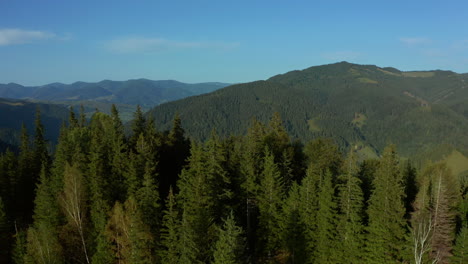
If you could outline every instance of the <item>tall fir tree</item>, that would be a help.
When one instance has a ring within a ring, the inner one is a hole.
[[[285,200],[283,206],[282,219],[280,223],[282,235],[282,240],[287,259],[287,263],[305,263],[306,259],[306,248],[305,227],[301,220],[301,209],[302,201],[300,191],[300,186],[294,182],[289,192],[288,196]]]
[[[338,247],[336,225],[337,227],[337,207],[334,198],[334,189],[332,181],[332,175],[330,171],[327,171],[324,176],[319,187],[318,200],[318,208],[316,220],[317,229],[316,230],[316,245],[313,256],[313,261],[316,263],[335,263],[339,262],[339,254],[335,251]]]
[[[403,261],[404,252],[403,251],[406,245],[406,236],[407,226],[405,218],[404,196],[405,196],[402,176],[399,169],[399,160],[394,146],[391,145],[385,148],[380,164],[376,172],[375,178],[373,182],[374,189],[370,198],[368,210],[369,220],[367,240],[367,263],[391,263]]]
[[[267,261],[272,261],[278,252],[281,246],[281,234],[280,227],[282,199],[284,194],[283,189],[283,184],[280,171],[274,160],[274,155],[270,150],[266,149],[266,153],[264,160],[264,167],[260,184],[260,190],[257,198],[257,202],[259,210],[259,225],[258,240],[260,243],[258,248],[261,250],[260,255],[265,257]]]
[[[339,183],[338,188],[338,199],[339,217],[337,228],[340,246],[340,262],[355,263],[361,263],[363,255],[362,248],[363,250],[364,227],[362,217],[364,213],[363,209],[364,205],[363,194],[361,187],[361,181],[358,177],[358,167],[356,154],[351,150],[344,163],[343,173],[338,178]]]
[[[185,241],[190,244],[193,242],[196,246],[197,252],[197,261],[206,262],[211,255],[211,244],[214,239],[212,232],[213,216],[213,208],[214,202],[209,195],[210,191],[210,186],[207,179],[206,162],[206,155],[201,144],[193,143],[188,168],[182,171],[178,184],[180,191],[177,198],[180,206],[183,211],[183,220],[181,228],[190,228],[191,230],[184,230],[188,235],[183,239],[195,239],[191,242]]]
[[[243,252],[244,248],[244,240],[242,236],[242,228],[236,225],[236,224],[232,210],[230,214],[224,221],[222,229],[220,229],[218,239],[215,244],[214,248],[213,257],[213,264],[231,264],[242,263]]]
[[[179,216],[176,201],[171,186],[168,197],[166,201],[166,209],[164,213],[161,234],[161,248],[158,255],[159,255],[162,263],[173,264],[177,264],[179,259],[179,253],[178,249],[179,245],[178,237],[180,223],[179,222]]]
[[[130,136],[129,141],[130,148],[134,149],[140,136],[144,134],[146,127],[146,120],[141,109],[140,105],[137,105],[137,108],[134,114],[134,117],[131,126],[132,131],[132,135]]]
[[[444,163],[439,163],[428,168],[425,172],[425,176],[430,178],[431,182],[430,189],[431,219],[433,228],[433,232],[431,242],[431,258],[439,261],[442,263],[447,263],[452,254],[453,244],[452,244],[455,237],[456,229],[456,221],[458,204],[460,201],[460,186],[457,178],[453,175],[448,167]]]

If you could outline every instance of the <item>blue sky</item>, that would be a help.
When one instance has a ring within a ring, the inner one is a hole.
[[[42,0],[0,0],[0,83],[14,82],[26,85],[40,85],[53,82],[71,83],[77,81],[124,80],[134,78],[163,79],[173,79],[186,82],[218,81],[223,82],[245,82],[268,78],[279,73],[346,60],[354,63],[396,67],[402,70],[420,70],[443,69],[459,72],[468,72],[468,3],[464,1],[376,1],[340,1],[334,0],[318,1],[254,1],[193,0],[189,1],[167,0],[90,1]]]

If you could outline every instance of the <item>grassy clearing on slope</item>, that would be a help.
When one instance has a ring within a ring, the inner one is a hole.
[[[465,171],[468,171],[468,157],[464,156],[463,154],[456,150],[453,151],[453,152],[444,159],[448,166],[452,171],[455,175],[457,175]]]
[[[351,123],[359,128],[363,128],[362,127],[365,123],[367,119],[366,115],[365,115],[361,113],[355,113],[355,117],[354,118],[351,122]]]
[[[357,79],[357,80],[362,83],[364,83],[377,84],[378,82],[374,80],[368,78],[362,77],[360,78]]]
[[[434,72],[418,71],[413,71],[409,72],[402,72],[403,76],[408,77],[413,77],[424,78],[433,77],[435,73]]]

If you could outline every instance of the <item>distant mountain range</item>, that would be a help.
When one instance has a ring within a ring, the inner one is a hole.
[[[136,80],[118,81],[105,80],[97,83],[77,82],[71,84],[53,83],[41,86],[24,86],[14,83],[4,84],[0,84],[0,98],[20,99],[46,103],[60,104],[64,106],[77,105],[83,105],[88,113],[94,112],[96,108],[104,112],[109,112],[112,104],[116,104],[121,111],[123,120],[129,120],[138,104],[145,110],[165,102],[171,101],[191,96],[210,92],[230,85],[226,83],[211,82],[191,84],[170,80],[161,80],[157,81],[145,79],[134,79]]]
[[[77,82],[71,84],[53,83],[41,86],[24,86],[14,83],[0,84],[0,150],[17,145],[20,127],[23,121],[32,134],[36,108],[39,107],[43,113],[44,124],[46,128],[48,139],[52,141],[57,139],[60,125],[63,120],[67,120],[70,106],[75,106],[75,110],[79,109],[80,105],[84,106],[88,118],[98,109],[102,112],[109,113],[112,104],[116,104],[120,112],[121,117],[125,122],[131,119],[138,104],[145,111],[159,104],[166,102],[213,91],[224,87],[230,84],[213,82],[191,84],[170,80],[164,80],[156,81],[144,79],[124,81],[113,81],[105,80],[97,83]]]
[[[135,105],[139,104],[143,107],[153,106],[162,103],[186,97],[210,92],[229,85],[230,84],[213,82],[205,83],[189,84],[171,80],[164,80],[156,81],[144,79],[134,79],[136,80],[118,81],[105,80],[97,83],[77,82],[71,84],[53,83],[41,86],[24,86],[14,83],[4,84],[0,84],[0,98],[24,99],[28,99],[48,101],[79,101],[88,100]]]
[[[383,68],[372,65],[360,65],[343,62],[334,64],[313,67],[299,71],[293,71],[275,76],[267,80],[229,86],[208,94],[191,97],[157,106],[147,113],[155,117],[157,126],[163,129],[169,128],[174,114],[179,113],[183,122],[183,126],[193,138],[204,139],[208,137],[212,129],[216,129],[219,134],[224,135],[245,133],[254,117],[266,123],[275,111],[280,113],[287,129],[292,136],[305,141],[319,137],[333,137],[342,149],[355,148],[360,149],[362,155],[369,157],[378,155],[388,143],[395,143],[403,157],[431,157],[435,159],[455,155],[462,158],[465,167],[468,171],[468,90],[468,74],[459,74],[449,71],[417,71],[405,72],[389,67]]]

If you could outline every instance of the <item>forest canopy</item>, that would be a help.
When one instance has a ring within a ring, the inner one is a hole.
[[[468,180],[454,175],[443,162],[431,164],[420,170],[399,158],[396,146],[388,144],[380,158],[359,161],[354,150],[344,154],[331,139],[321,138],[308,142],[293,141],[287,133],[279,114],[274,114],[266,124],[253,119],[245,136],[220,137],[215,129],[205,142],[187,139],[177,114],[169,131],[158,131],[152,119],[145,116],[139,107],[134,114],[130,135],[126,136],[117,109],[113,107],[110,115],[95,112],[89,122],[83,114],[77,116],[71,111],[67,125],[62,126],[58,143],[52,154],[45,138],[39,110],[36,116],[35,129],[32,134],[24,127],[21,133],[21,145],[18,152],[6,151],[0,155],[0,263],[304,263],[468,263]]]

